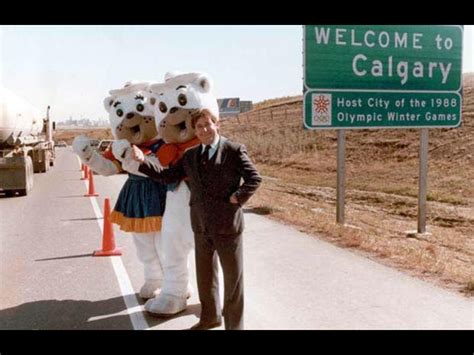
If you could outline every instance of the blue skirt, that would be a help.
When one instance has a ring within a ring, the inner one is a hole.
[[[161,230],[162,218],[165,210],[165,206],[167,186],[157,182],[147,177],[143,177],[131,174],[129,174],[129,177],[121,190],[114,209],[111,214],[111,221],[119,225],[120,229],[128,232],[145,233],[156,232]]]

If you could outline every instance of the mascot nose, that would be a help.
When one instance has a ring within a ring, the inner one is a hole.
[[[170,113],[173,113],[177,111],[179,109],[176,107],[174,107],[170,109]]]
[[[127,119],[130,119],[134,117],[134,113],[128,113],[126,116]]]

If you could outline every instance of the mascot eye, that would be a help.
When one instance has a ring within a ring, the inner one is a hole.
[[[161,102],[159,104],[159,109],[162,113],[166,113],[167,111],[167,107],[165,103]]]
[[[121,117],[122,115],[123,117],[123,111],[120,109],[119,108],[116,112],[117,116]]]
[[[180,94],[178,97],[178,101],[181,106],[182,106],[186,105],[187,101],[187,99],[185,95],[184,94]]]
[[[137,104],[136,108],[137,110],[137,111],[141,112],[145,109],[144,108],[143,104]]]

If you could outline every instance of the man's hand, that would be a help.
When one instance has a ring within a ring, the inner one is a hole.
[[[137,146],[133,145],[132,147],[131,158],[135,161],[139,162],[140,164],[144,162],[144,155],[142,151]]]
[[[239,204],[239,203],[236,196],[235,197],[235,193],[233,194],[232,194],[230,198],[230,202],[233,204]]]

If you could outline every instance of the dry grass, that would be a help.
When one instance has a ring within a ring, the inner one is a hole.
[[[463,231],[461,227],[456,228],[433,225],[429,222],[428,230],[432,235],[407,238],[406,231],[416,229],[416,201],[404,201],[402,197],[396,195],[394,201],[386,200],[381,196],[365,193],[371,198],[364,198],[364,193],[349,191],[346,197],[346,226],[335,224],[336,207],[335,202],[335,189],[320,187],[313,187],[265,178],[262,187],[251,201],[249,206],[270,211],[269,217],[298,227],[299,230],[315,235],[342,247],[351,248],[364,255],[380,261],[386,264],[406,271],[413,275],[430,280],[445,286],[460,290],[472,280],[471,272],[473,243],[466,233],[473,230],[472,223]],[[467,222],[459,218],[463,224]]]

